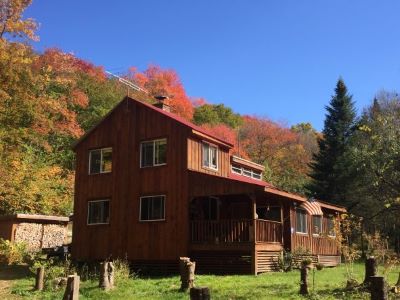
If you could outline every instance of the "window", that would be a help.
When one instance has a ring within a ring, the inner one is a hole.
[[[92,201],[88,201],[88,213],[87,222],[89,225],[102,224],[109,224],[109,215],[110,217],[109,210],[109,200],[96,200]]]
[[[217,159],[218,153],[218,149],[217,147],[207,143],[203,142],[202,148],[203,150],[203,154],[202,152],[203,158],[203,167],[204,167],[210,168],[216,170],[218,169],[218,157]]]
[[[318,235],[322,233],[322,216],[316,215],[315,214],[312,218],[313,226],[313,234]]]
[[[327,225],[328,235],[331,236],[336,236],[335,231],[334,217],[333,216],[329,216],[327,220]]]
[[[297,209],[296,212],[296,232],[301,233],[307,233],[307,214],[305,210],[301,209]]]
[[[148,167],[164,165],[166,164],[167,143],[166,139],[161,139],[157,140],[147,141],[141,143],[141,163],[140,167]]]
[[[260,171],[253,170],[246,168],[243,167],[239,165],[232,164],[231,167],[232,172],[234,173],[248,177],[255,178],[253,179],[261,180],[262,178],[262,172]]]
[[[91,150],[89,153],[89,174],[109,173],[112,169],[112,148],[101,148],[103,149],[99,149]]]
[[[140,200],[140,215],[139,217],[140,221],[156,221],[165,220],[165,198],[164,194],[159,196],[151,196],[141,197]]]

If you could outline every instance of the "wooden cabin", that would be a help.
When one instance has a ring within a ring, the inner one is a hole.
[[[76,154],[76,170],[72,256],[77,261],[103,260],[109,258],[126,257],[138,269],[177,270],[179,256],[189,256],[197,262],[196,269],[201,272],[218,273],[240,273],[255,274],[275,269],[283,248],[292,251],[300,247],[308,248],[315,259],[328,264],[337,264],[341,259],[335,243],[335,237],[328,234],[332,219],[345,209],[318,201],[312,201],[280,190],[262,180],[263,166],[230,154],[233,145],[210,134],[203,129],[171,113],[162,101],[155,106],[126,97],[96,126],[78,141],[74,147]]]

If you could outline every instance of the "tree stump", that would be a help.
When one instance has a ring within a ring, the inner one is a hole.
[[[366,285],[370,285],[371,281],[370,277],[372,276],[376,276],[377,274],[377,262],[375,257],[372,256],[365,260],[365,275],[364,284]]]
[[[192,287],[190,290],[190,300],[209,300],[210,298],[210,292],[208,287]]]
[[[309,268],[306,267],[308,266],[302,266],[300,272],[301,277],[300,284],[300,294],[304,295],[308,295],[309,294],[308,289],[308,276]]]
[[[109,286],[110,288],[114,288],[114,274],[115,268],[112,262],[109,262],[108,265],[108,274]]]
[[[44,267],[40,267],[38,268],[37,268],[35,284],[35,290],[42,291],[44,287]]]
[[[387,300],[388,296],[387,285],[383,276],[371,276],[370,279],[370,284],[371,300]]]
[[[189,258],[185,257],[181,257],[180,260],[180,266],[181,286],[181,291],[185,291],[190,288],[194,287],[195,271],[195,262],[191,262]]]
[[[103,262],[101,263],[100,264],[100,272],[99,283],[99,287],[105,290],[113,289],[114,285],[114,272],[115,268],[112,262]]]
[[[80,277],[77,275],[72,275],[68,276],[66,289],[63,298],[63,300],[78,300],[79,298],[79,293]]]

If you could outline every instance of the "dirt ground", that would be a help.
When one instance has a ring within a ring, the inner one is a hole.
[[[12,281],[18,279],[25,277],[29,275],[29,271],[28,267],[24,266],[8,266],[0,265],[0,299],[11,299],[9,300],[20,299],[16,296],[11,294],[10,292],[10,288],[12,284]]]

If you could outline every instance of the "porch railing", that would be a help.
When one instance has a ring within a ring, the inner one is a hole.
[[[282,242],[282,224],[278,222],[263,220],[253,220],[247,219],[245,220],[196,220],[190,222],[190,226],[191,242],[196,243],[238,243],[255,241],[260,242]],[[256,230],[254,233],[254,226],[256,226]]]
[[[256,220],[256,241],[259,242],[277,242],[281,243],[282,241],[282,225],[280,222],[264,220]]]

